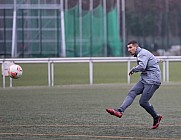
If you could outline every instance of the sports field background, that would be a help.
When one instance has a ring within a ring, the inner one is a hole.
[[[125,84],[100,84],[96,85],[71,85],[51,87],[20,87],[0,89],[0,139],[5,140],[51,140],[89,140],[99,140],[116,139],[127,140],[131,139],[138,140],[146,139],[155,140],[179,140],[181,137],[181,92],[181,86],[178,84],[163,84],[155,94],[151,101],[157,111],[164,116],[163,120],[158,129],[154,130],[151,129],[152,125],[152,119],[138,104],[139,96],[137,97],[132,106],[128,108],[121,119],[115,117],[108,114],[105,109],[109,107],[118,107],[125,97],[128,91],[132,85],[128,86]]]
[[[54,84],[57,85],[62,85],[83,84],[89,84],[89,64],[87,63],[55,63],[54,68],[54,80],[55,78]],[[123,83],[123,84],[127,83],[127,63],[123,63],[116,62],[118,63],[94,63],[93,66],[93,83],[96,84],[104,84],[102,83],[111,84],[115,83],[118,84]],[[48,84],[48,64],[19,64],[23,69],[23,76],[19,79],[14,79],[13,82],[13,86],[17,87],[18,86],[47,86]],[[170,82],[181,82],[180,71],[181,67],[181,63],[179,62],[170,62],[169,64]],[[131,83],[132,83],[136,82],[139,78],[139,74],[134,74],[131,78]],[[6,77],[6,85],[8,88],[9,84],[9,77]],[[131,67],[135,65],[137,63],[132,61],[131,66]],[[0,81],[0,87],[4,86],[3,85],[1,79]],[[162,62],[160,65],[161,70],[163,66]]]
[[[23,68],[24,72],[22,77],[19,79],[13,80],[13,88],[8,88],[9,82],[9,77],[6,78],[6,89],[0,88],[0,139],[5,140],[48,140],[52,139],[63,140],[85,140],[89,139],[94,140],[116,139],[127,140],[131,139],[138,140],[142,139],[161,140],[177,140],[181,139],[181,125],[180,121],[181,115],[181,91],[180,80],[181,82],[180,72],[181,64],[178,62],[170,62],[170,83],[163,83],[162,85],[155,94],[151,101],[157,111],[164,116],[163,120],[159,128],[155,130],[151,129],[153,121],[151,117],[139,106],[139,97],[137,97],[132,106],[128,108],[122,118],[120,119],[110,115],[105,111],[106,108],[113,107],[117,108],[125,98],[129,89],[139,79],[139,73],[132,76],[130,85],[127,84],[127,63],[94,63],[94,85],[89,85],[89,69],[87,63],[77,63],[55,64],[55,87],[48,87],[47,68],[47,64],[20,64]],[[135,62],[130,65],[135,65]],[[0,83],[2,86],[2,79]]]

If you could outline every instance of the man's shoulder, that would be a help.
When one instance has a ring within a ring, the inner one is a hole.
[[[139,55],[144,55],[148,56],[153,55],[151,52],[143,48],[142,48],[140,52],[139,51]]]

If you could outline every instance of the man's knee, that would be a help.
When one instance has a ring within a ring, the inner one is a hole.
[[[147,101],[141,100],[139,100],[139,103],[141,107],[146,108],[152,105]]]
[[[140,106],[144,108],[146,105],[148,103],[142,100],[139,100],[139,102]]]
[[[128,96],[132,97],[134,100],[137,95],[137,94],[132,91],[129,91]]]

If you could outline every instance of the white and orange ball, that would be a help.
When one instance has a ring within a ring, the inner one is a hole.
[[[16,64],[14,64],[10,66],[8,70],[8,73],[11,78],[16,79],[20,78],[22,75],[23,74],[23,70],[21,66]]]

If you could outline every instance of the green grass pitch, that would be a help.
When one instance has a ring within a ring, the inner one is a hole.
[[[5,88],[7,89],[0,88],[0,139],[5,140],[26,140],[24,139],[33,140],[33,139],[40,140],[106,140],[110,139],[131,140],[179,140],[181,137],[181,120],[180,122],[181,114],[181,86],[178,84],[163,84],[154,95],[151,101],[157,111],[164,116],[158,129],[154,130],[151,129],[152,123],[152,119],[139,105],[139,100],[140,96],[138,96],[130,107],[126,111],[121,119],[115,117],[108,114],[105,109],[109,107],[118,107],[125,97],[128,91],[132,85],[122,84],[98,84],[94,85],[67,85],[51,87],[23,87]]]
[[[181,64],[178,62],[171,62],[169,66],[170,68],[170,84],[165,83],[158,89],[151,101],[157,111],[165,117],[157,130],[150,129],[152,125],[152,119],[139,105],[139,97],[137,97],[132,106],[128,108],[121,119],[115,117],[108,114],[105,109],[109,107],[118,107],[126,96],[129,89],[139,78],[139,74],[136,74],[131,77],[131,85],[126,84],[127,82],[127,63],[94,63],[94,85],[89,85],[89,67],[88,63],[55,63],[55,87],[47,87],[48,83],[48,79],[47,72],[48,68],[47,64],[20,64],[24,71],[23,76],[19,79],[13,80],[13,88],[8,88],[9,84],[9,77],[6,77],[6,89],[0,88],[0,139],[7,140],[13,139],[18,140],[30,139],[43,140],[55,139],[60,140],[89,140],[99,140],[116,139],[127,140],[131,139],[138,140],[142,140],[146,139],[153,140],[179,140],[181,137],[181,125],[180,121],[181,115],[181,99],[180,72]],[[135,63],[131,63],[131,67],[135,65]],[[2,79],[0,82],[2,88]],[[160,64],[161,68],[162,70],[162,64]]]

